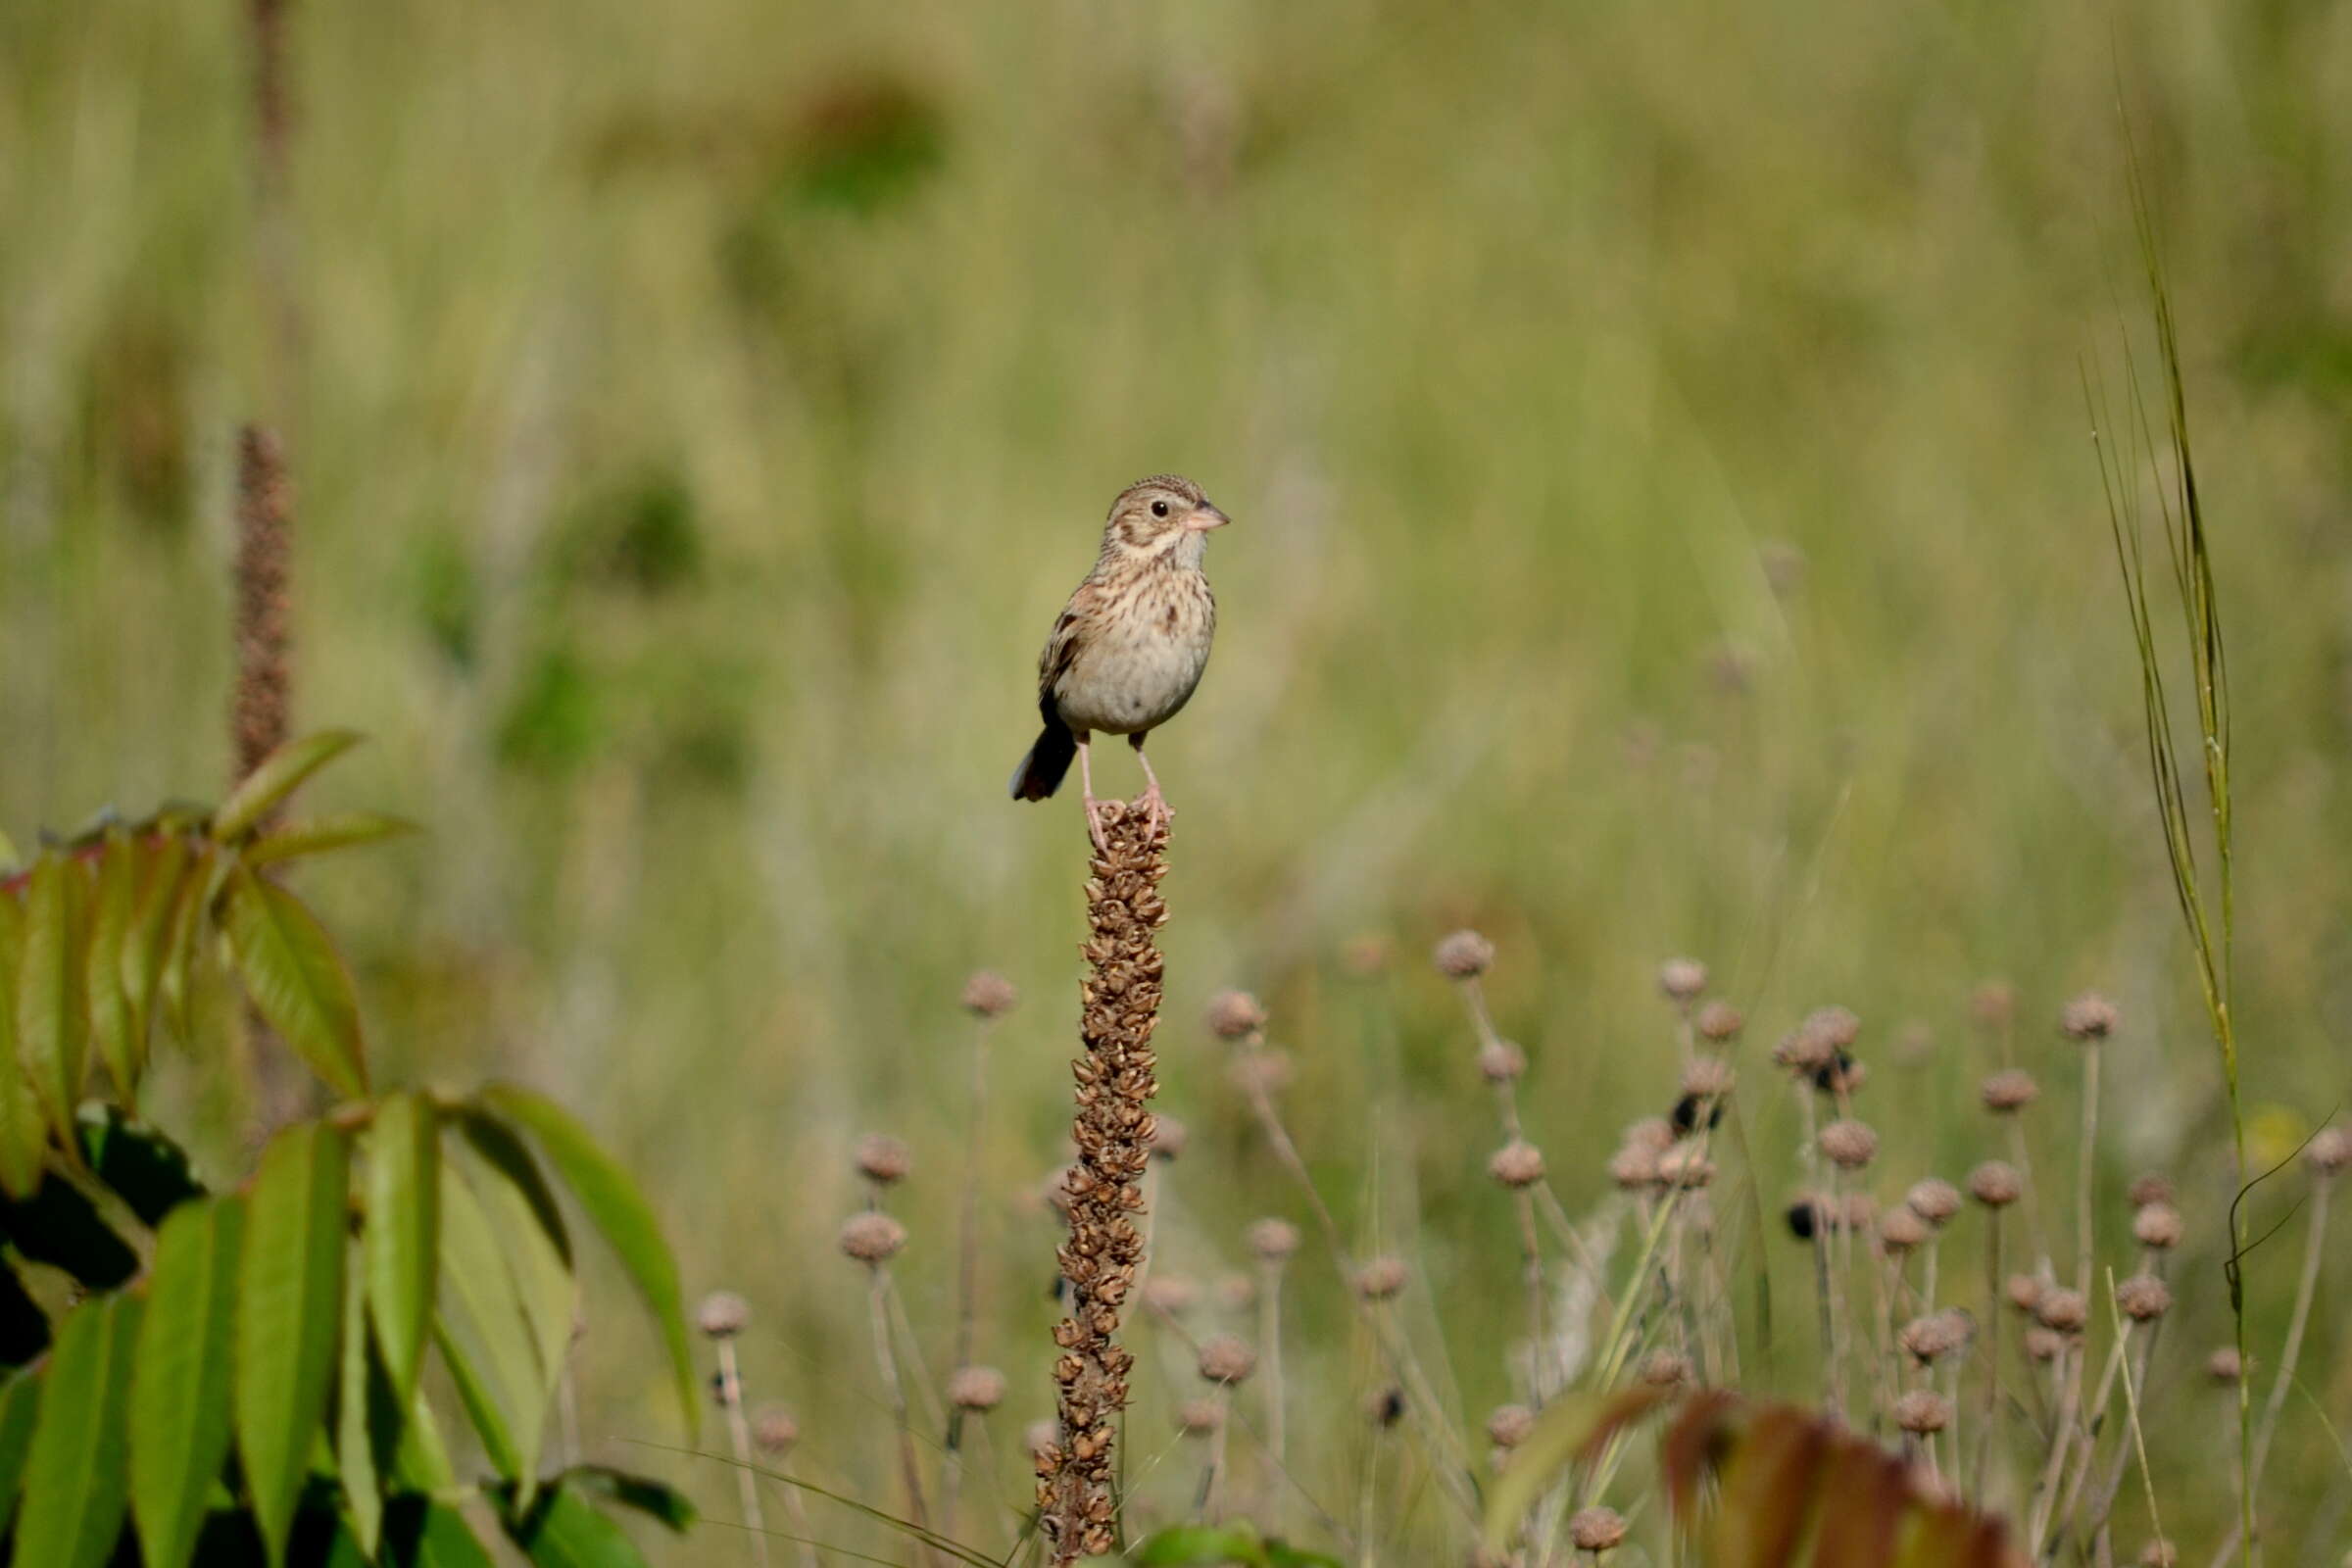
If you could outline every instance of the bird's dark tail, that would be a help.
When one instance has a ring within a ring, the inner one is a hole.
[[[1043,729],[1036,743],[1016,767],[1010,782],[1010,794],[1015,800],[1034,801],[1048,799],[1056,792],[1077,754],[1077,741],[1071,730],[1057,721],[1050,721]]]

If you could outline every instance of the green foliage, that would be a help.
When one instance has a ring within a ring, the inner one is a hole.
[[[539,1474],[540,1443],[570,1349],[578,1284],[557,1175],[637,1283],[677,1356],[689,1426],[696,1412],[674,1263],[637,1189],[574,1120],[542,1097],[503,1086],[469,1099],[392,1091],[372,1100],[349,971],[318,919],[268,868],[293,858],[385,838],[406,825],[368,814],[270,828],[293,789],[351,744],[329,735],[290,744],[212,815],[175,809],[53,845],[0,886],[0,1530],[14,1518],[13,1561],[78,1568],[135,1552],[151,1568],[202,1563],[486,1564],[492,1560],[454,1502],[467,1494],[419,1385],[435,1345],[498,1476],[479,1495],[533,1563],[628,1568],[642,1559],[602,1506],[639,1511],[682,1531],[693,1512],[661,1483],[601,1469]],[[226,976],[345,1102],[276,1132],[238,1196],[209,1194],[177,1143],[129,1109],[159,1014],[179,1010],[223,949]],[[62,1271],[74,1285],[72,1304],[45,1306],[20,1281],[17,1260]],[[92,1046],[120,1099],[87,1102]]]
[[[1180,1565],[1234,1565],[1238,1568],[1340,1568],[1339,1558],[1302,1551],[1262,1536],[1245,1520],[1213,1526],[1179,1526],[1160,1531],[1136,1546],[1125,1560],[1142,1568],[1176,1568]]]

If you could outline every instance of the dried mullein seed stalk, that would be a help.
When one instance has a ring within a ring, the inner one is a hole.
[[[1075,1065],[1074,1163],[1069,1173],[1068,1239],[1059,1251],[1068,1314],[1054,1328],[1059,1432],[1037,1455],[1038,1506],[1055,1566],[1109,1553],[1115,1547],[1112,1451],[1115,1419],[1126,1402],[1133,1357],[1115,1339],[1145,1248],[1136,1219],[1143,1206],[1142,1183],[1156,1128],[1148,1106],[1157,1088],[1152,1040],[1161,1001],[1162,958],[1155,936],[1167,913],[1156,888],[1166,867],[1167,825],[1137,805],[1107,809],[1086,888],[1090,928],[1081,1028],[1085,1054]]]

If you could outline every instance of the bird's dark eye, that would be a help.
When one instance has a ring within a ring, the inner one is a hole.
[[[1168,514],[1169,508],[1167,502],[1163,500],[1155,500],[1152,505],[1151,510],[1155,516],[1164,517]]]

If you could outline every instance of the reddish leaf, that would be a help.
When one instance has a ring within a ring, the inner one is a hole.
[[[1847,1441],[1836,1444],[1822,1477],[1825,1498],[1812,1556],[1813,1568],[1882,1568],[1890,1561],[1911,1495],[1902,1460],[1870,1445]]]
[[[1710,1562],[1720,1568],[1783,1568],[1791,1560],[1807,1527],[1820,1484],[1830,1439],[1818,1418],[1788,1406],[1761,1409],[1733,1450],[1726,1466],[1713,1536],[1714,1547]]]

